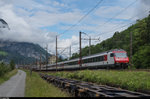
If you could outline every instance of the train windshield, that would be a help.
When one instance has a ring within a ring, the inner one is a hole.
[[[115,53],[115,56],[118,57],[126,58],[127,56],[127,54],[125,53]]]

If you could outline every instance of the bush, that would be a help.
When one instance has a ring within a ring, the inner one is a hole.
[[[11,70],[15,69],[15,64],[13,60],[10,61],[10,66]]]
[[[12,60],[9,65],[4,63],[5,62],[1,62],[0,65],[0,77],[3,76],[5,76],[3,75],[10,71],[15,69],[15,64],[13,60]]]
[[[0,63],[0,76],[2,76],[6,73],[10,71],[10,66],[5,64],[3,63],[4,62]]]

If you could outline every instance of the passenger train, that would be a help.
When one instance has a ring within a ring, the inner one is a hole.
[[[60,62],[57,63],[57,65],[56,67],[56,63],[52,64],[48,64],[47,66],[44,66],[40,69],[43,70],[50,70],[55,71],[56,69],[59,70],[68,70],[85,69],[89,69],[93,68],[97,69],[108,68],[106,69],[119,68],[124,68],[122,69],[128,68],[129,60],[128,55],[127,57],[127,52],[125,50],[121,49],[115,49],[107,51],[100,53],[98,53],[96,54],[83,57],[82,56],[82,61],[80,61],[80,58],[78,58],[66,61]]]

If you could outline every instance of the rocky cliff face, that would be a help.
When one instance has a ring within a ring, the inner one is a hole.
[[[40,53],[42,57],[43,62],[45,60],[46,52],[44,49],[37,44],[30,43],[26,42],[22,42],[6,41],[0,40],[0,51],[3,52],[7,53],[7,55],[4,55],[6,56],[0,54],[0,61],[2,60],[6,62],[8,62],[13,59],[16,63],[20,64],[27,63],[31,63],[36,61],[36,59],[39,60],[40,58]],[[51,55],[49,54],[48,54],[49,56]]]

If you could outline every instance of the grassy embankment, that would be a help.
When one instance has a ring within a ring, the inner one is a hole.
[[[10,79],[12,76],[16,74],[18,70],[16,69],[13,70],[7,73],[0,77],[0,84],[1,84],[6,81]]]
[[[48,83],[40,77],[38,73],[34,72],[32,72],[32,76],[30,76],[30,72],[27,70],[23,70],[27,73],[26,80],[26,84],[25,93],[25,97],[70,97],[70,94],[67,93],[62,91],[58,88],[53,85]]]
[[[126,70],[122,71],[108,70],[82,70],[84,71],[68,72],[62,72],[52,73],[48,73],[48,74],[62,77],[66,78],[77,79],[79,80],[91,82],[99,84],[112,86],[120,88],[127,89],[133,91],[138,91],[143,92],[150,93],[150,72],[142,71],[130,71]]]

